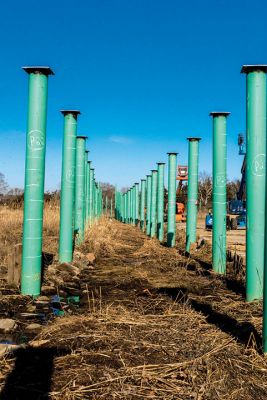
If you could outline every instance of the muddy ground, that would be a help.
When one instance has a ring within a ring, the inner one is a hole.
[[[16,351],[1,358],[0,384],[1,392],[0,399],[67,399],[184,399],[204,400],[217,399],[259,400],[267,398],[267,363],[261,352],[261,328],[262,306],[257,303],[246,304],[244,300],[244,288],[242,282],[234,278],[231,274],[224,278],[215,276],[210,269],[210,248],[206,245],[189,258],[182,255],[183,235],[177,236],[177,249],[170,249],[147,237],[137,228],[121,224],[104,218],[92,231],[79,251],[82,255],[93,251],[97,260],[82,278],[82,292],[80,304],[66,309],[65,315],[56,317],[48,313],[38,334],[27,337],[25,330],[26,322],[19,317],[20,312],[34,303],[29,297],[23,298],[14,292],[8,295],[3,285],[0,300],[0,309],[3,315],[17,319],[19,336],[26,336],[25,343]]]

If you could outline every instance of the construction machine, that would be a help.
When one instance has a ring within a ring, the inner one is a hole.
[[[244,229],[246,226],[246,202],[243,200],[245,189],[246,180],[245,182],[246,168],[246,146],[245,139],[243,134],[239,134],[238,137],[239,155],[244,156],[242,165],[241,170],[241,179],[240,183],[239,188],[236,194],[236,199],[230,200],[227,204],[227,219],[226,221],[228,229],[234,229],[232,230],[240,229]]]
[[[228,201],[227,206],[226,224],[227,228],[231,230],[242,229],[246,228],[246,203],[243,199],[245,191],[245,187],[246,183],[245,179],[246,173],[246,146],[245,139],[243,134],[239,134],[238,139],[239,153],[237,154],[244,156],[242,165],[241,170],[241,179],[240,184],[238,190],[236,194],[236,199]],[[212,213],[210,212],[206,215],[205,226],[206,230],[212,229],[213,221]]]
[[[176,194],[176,222],[186,222],[185,206],[184,202],[185,198],[185,194],[183,190],[184,184],[184,182],[188,181],[188,167],[183,165],[178,165],[177,170],[176,180],[179,182],[177,187]],[[167,219],[168,206],[167,197],[167,193],[165,193],[165,222]]]
[[[177,175],[178,185],[176,193],[176,199],[178,200],[182,197],[183,193],[182,194],[183,190],[184,182],[188,181],[188,166],[182,165],[178,165],[177,170]],[[177,201],[176,204],[176,222],[186,222],[185,206],[184,202],[181,202]]]

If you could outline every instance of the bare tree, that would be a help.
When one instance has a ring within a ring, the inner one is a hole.
[[[240,186],[240,180],[236,179],[237,180],[228,181],[227,184],[227,200],[233,200],[237,198],[237,194],[239,190]]]
[[[7,195],[11,195],[15,196],[22,195],[24,191],[23,190],[23,189],[15,187],[16,188],[11,188],[7,191]]]
[[[211,175],[204,171],[199,174],[199,186],[198,190],[199,194],[199,198],[200,208],[203,206],[206,207],[211,203],[212,191],[212,179]]]
[[[103,195],[103,199],[104,198],[107,196],[109,199],[114,197],[115,190],[115,186],[109,183],[105,182],[101,183],[103,182],[100,183]]]
[[[3,195],[7,193],[8,187],[8,183],[6,182],[4,174],[0,172],[0,195]]]

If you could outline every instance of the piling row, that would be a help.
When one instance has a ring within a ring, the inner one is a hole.
[[[266,241],[267,235],[266,210],[266,65],[244,65],[241,72],[246,74],[247,97],[246,104],[247,125],[246,134],[247,139],[246,164],[246,197],[247,219],[246,242],[246,301],[255,301],[264,297],[263,330],[263,350],[267,353],[267,262]],[[49,67],[23,67],[29,75],[29,95],[25,177],[23,239],[21,293],[36,296],[40,294],[41,280],[45,161],[48,77],[54,73]],[[77,121],[80,111],[76,110],[62,110],[64,121],[60,210],[59,262],[72,262],[74,246],[79,245],[84,241],[86,229],[103,214],[103,199],[101,185],[96,182],[92,166],[86,148],[86,136],[77,134]],[[177,152],[169,152],[168,157],[168,169],[167,186],[165,190],[165,163],[160,162],[140,183],[136,182],[124,193],[116,190],[114,215],[117,220],[139,228],[150,237],[166,243],[168,247],[174,247],[176,242],[177,186]],[[210,112],[213,124],[213,149],[212,172],[213,185],[212,200],[213,220],[212,243],[212,266],[215,273],[226,274],[226,194],[227,172],[226,164],[227,152],[227,139],[226,125],[229,112]],[[198,167],[199,137],[188,138],[188,190],[185,252],[190,253],[192,244],[197,240],[196,232],[198,203]],[[113,201],[106,198],[105,215],[113,216]]]
[[[26,140],[26,158],[24,204],[22,264],[21,285],[21,293],[25,295],[39,296],[41,287],[43,220],[46,138],[48,77],[54,73],[49,67],[25,67],[23,68],[29,75],[29,91],[28,122]],[[61,179],[60,212],[59,257],[60,262],[72,262],[75,244],[79,245],[84,241],[86,229],[102,214],[103,207],[101,186],[95,182],[94,169],[88,159],[88,150],[86,150],[86,136],[77,134],[77,121],[80,110],[62,110],[64,121],[64,128],[62,154],[62,172]]]
[[[266,242],[267,236],[266,203],[266,80],[267,65],[244,65],[241,72],[246,74],[247,97],[246,104],[247,125],[246,134],[247,142],[246,161],[246,206],[247,216],[246,239],[246,301],[253,301],[263,299],[264,308],[263,317],[263,351],[267,353],[267,259]],[[212,196],[212,216],[213,220],[212,239],[212,268],[217,273],[226,275],[226,238],[227,202],[226,195],[227,173],[227,139],[226,125],[229,112],[210,112],[213,124],[213,149],[212,172],[213,185]],[[166,244],[170,247],[175,246],[176,224],[175,216],[176,212],[176,161],[177,153],[171,152],[168,158],[167,204],[162,207],[162,194],[161,190],[163,169],[152,170],[145,180],[141,180],[140,209],[140,229],[152,238],[156,236],[162,243],[164,236],[164,225],[162,217],[162,209],[166,210],[164,217],[167,221]],[[190,245],[196,242],[197,209],[198,205],[198,152],[199,138],[188,138],[189,142],[188,167],[188,188],[186,234],[186,252],[190,253]],[[121,217],[119,209],[118,214],[123,223],[132,223],[132,215],[128,211]],[[126,198],[126,204],[131,203],[133,187],[121,196]]]

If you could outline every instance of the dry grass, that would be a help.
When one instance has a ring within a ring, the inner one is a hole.
[[[6,265],[8,255],[14,245],[22,241],[23,209],[11,209],[2,205],[0,208],[0,224],[1,228],[0,233],[0,265]],[[59,228],[59,207],[57,206],[52,207],[47,205],[44,210],[44,219],[43,242],[43,248],[45,252],[56,253],[57,249],[58,236]]]
[[[94,253],[96,257],[100,257],[111,256],[115,257],[118,244],[114,241],[114,237],[117,237],[119,243],[121,233],[117,226],[115,226],[112,220],[106,217],[102,217],[93,224],[91,228],[86,231],[85,236],[85,240],[81,248],[82,250],[87,251],[89,250]]]
[[[94,251],[97,257],[97,264],[88,277],[82,305],[76,314],[51,321],[19,356],[5,359],[1,366],[0,387],[12,398],[12,389],[21,394],[27,388],[29,397],[32,390],[41,391],[39,382],[46,381],[47,398],[54,400],[112,399],[223,400],[265,400],[267,395],[267,361],[258,353],[261,330],[261,304],[246,304],[240,295],[227,288],[225,282],[213,275],[205,275],[200,268],[190,270],[192,260],[185,259],[173,249],[169,249],[161,245],[155,240],[148,239],[137,229],[103,218],[90,229],[80,250],[84,252]],[[44,365],[52,353],[52,366],[49,371],[43,367],[40,375],[37,367],[40,363]],[[24,361],[19,368],[18,357]],[[39,360],[36,365],[36,356]]]

